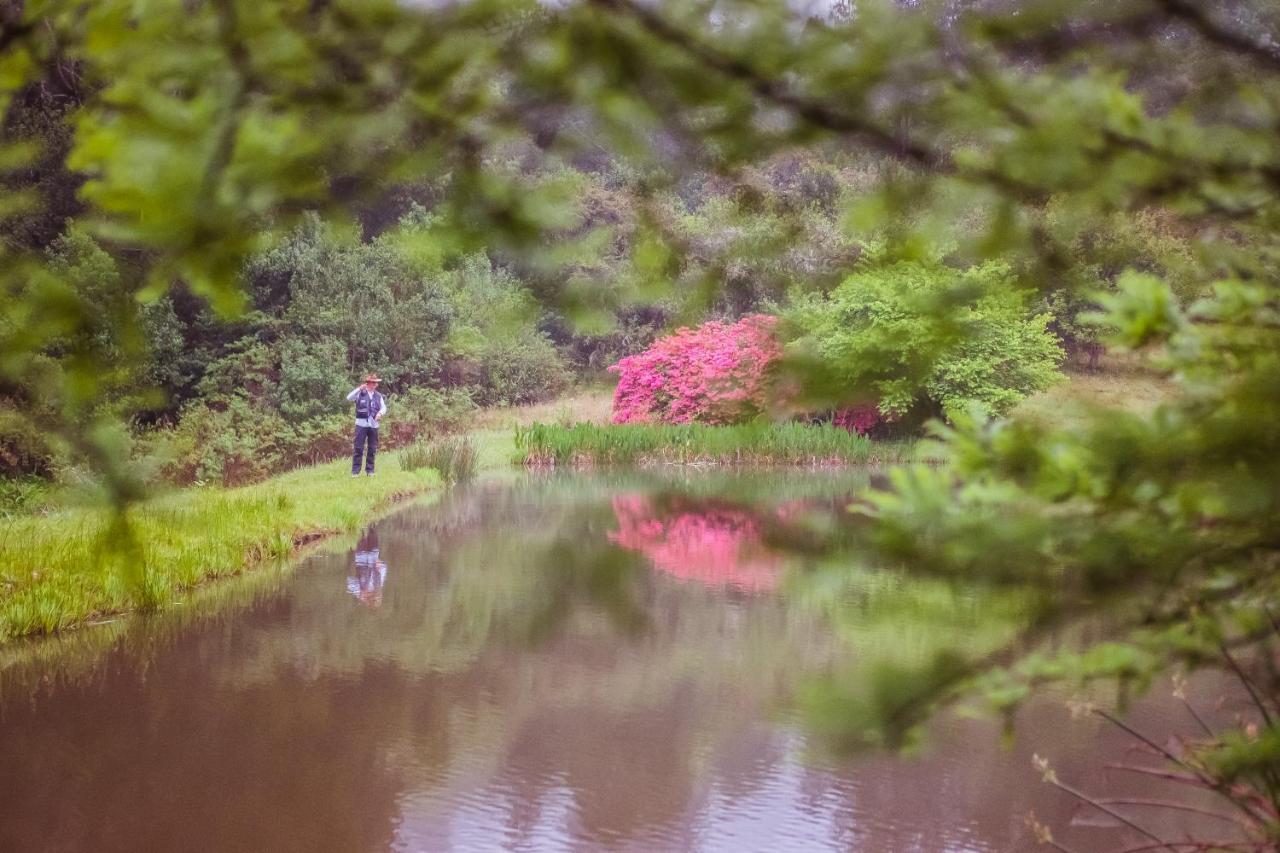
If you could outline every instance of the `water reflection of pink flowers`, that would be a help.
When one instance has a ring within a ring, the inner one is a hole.
[[[610,541],[623,548],[641,553],[649,559],[655,569],[681,579],[715,587],[732,587],[751,592],[770,591],[778,585],[784,565],[783,558],[764,544],[762,522],[756,515],[742,508],[710,505],[673,506],[665,512],[658,509],[650,498],[639,494],[615,496],[613,506],[619,529],[608,534]]]

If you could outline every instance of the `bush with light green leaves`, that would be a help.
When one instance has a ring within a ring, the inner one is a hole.
[[[875,401],[886,419],[918,424],[932,416],[950,419],[974,410],[991,415],[1004,413],[1025,396],[1045,388],[1061,378],[1058,367],[1063,354],[1055,337],[1045,329],[1050,316],[1028,311],[1026,294],[1015,287],[1008,267],[994,262],[957,271],[937,261],[900,261],[882,264],[867,262],[829,295],[802,298],[787,316],[794,339],[788,349],[792,358],[814,371],[812,377],[820,386],[809,391],[830,394],[836,403],[849,401]]]

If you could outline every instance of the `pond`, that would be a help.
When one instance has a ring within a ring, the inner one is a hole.
[[[1098,782],[1101,764],[1130,743],[1094,720],[1074,720],[1061,701],[1039,700],[1020,712],[1011,744],[994,721],[943,715],[929,725],[926,741],[911,756],[843,753],[809,702],[828,683],[855,690],[872,662],[924,654],[941,643],[977,649],[1018,619],[1017,599],[886,573],[832,572],[829,559],[800,546],[843,508],[865,474],[797,472],[753,474],[528,475],[456,489],[437,504],[409,507],[368,529],[352,550],[314,554],[296,568],[227,583],[155,616],[84,630],[19,651],[0,678],[0,851],[724,850],[993,851],[1029,849],[1028,812],[1088,850],[1117,837],[1115,827],[1080,814],[1068,796],[1040,783],[1030,755],[1045,754],[1065,779]],[[1176,707],[1149,699],[1133,711],[1145,728],[1162,736],[1186,726]],[[1141,790],[1119,777],[1106,783],[1111,793]]]

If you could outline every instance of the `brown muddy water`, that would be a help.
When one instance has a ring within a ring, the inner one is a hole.
[[[1011,740],[990,720],[941,715],[913,755],[842,754],[835,740],[845,716],[825,700],[831,686],[855,698],[880,663],[918,660],[940,646],[979,651],[1018,624],[1018,597],[889,573],[840,571],[829,556],[788,557],[779,543],[812,540],[858,483],[857,475],[794,473],[529,477],[457,489],[436,505],[411,507],[375,525],[351,551],[313,555],[295,570],[228,582],[155,616],[95,628],[17,650],[0,670],[0,851],[836,851],[1009,851],[1035,848],[1023,821],[1030,811],[1077,851],[1119,849],[1136,837],[1040,782],[1031,754],[1047,756],[1063,779],[1099,794],[1168,795],[1125,773],[1103,774],[1103,764],[1129,759],[1130,740],[1096,721],[1073,719],[1061,698],[1041,699],[1019,713]],[[1135,706],[1129,718],[1158,740],[1188,729],[1189,719],[1158,690]],[[1175,836],[1192,828],[1174,813],[1132,814],[1146,825]]]

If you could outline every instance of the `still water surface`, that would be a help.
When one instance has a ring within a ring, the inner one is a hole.
[[[227,590],[153,617],[81,632],[34,648],[0,677],[0,851],[434,851],[438,850],[997,851],[1032,849],[1023,819],[1031,810],[1079,849],[1110,848],[1116,828],[1081,819],[1065,796],[1041,784],[1029,761],[1033,751],[1050,757],[1063,777],[1124,793],[1124,780],[1101,780],[1098,768],[1128,745],[1093,722],[1073,720],[1061,702],[1041,701],[1021,713],[1011,746],[993,722],[941,717],[916,757],[841,756],[795,703],[825,677],[855,687],[866,660],[921,654],[940,643],[981,643],[1017,612],[1008,602],[969,591],[880,576],[851,584],[826,580],[818,558],[785,557],[771,542],[818,526],[845,503],[858,475],[536,476],[456,490],[437,505],[411,507],[367,530],[354,550],[311,556],[296,571],[223,585]],[[1160,735],[1184,726],[1174,709],[1153,701],[1137,708],[1143,727]]]

